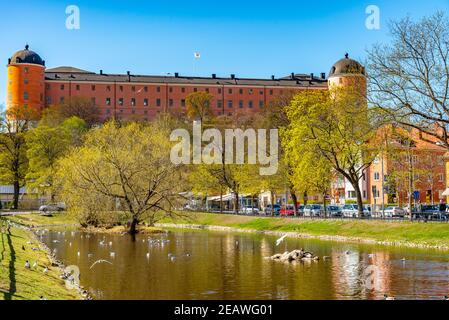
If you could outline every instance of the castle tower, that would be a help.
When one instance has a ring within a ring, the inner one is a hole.
[[[27,106],[35,109],[39,111],[44,107],[45,91],[44,78],[45,80],[45,63],[38,54],[30,50],[28,45],[26,45],[24,50],[17,51],[8,61],[7,70],[7,109],[13,107],[23,107]]]
[[[336,62],[332,67],[330,71],[328,79],[328,83],[329,87],[336,86],[353,86],[360,89],[360,92],[366,97],[367,84],[365,68],[361,64],[355,60],[349,58],[349,54],[346,53],[344,58]]]

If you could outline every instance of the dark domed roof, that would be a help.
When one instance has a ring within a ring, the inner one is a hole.
[[[9,62],[13,64],[18,63],[28,63],[32,64],[45,65],[45,63],[38,54],[33,51],[29,50],[29,46],[27,45],[26,45],[24,50],[17,51],[11,58]]]
[[[329,77],[342,75],[347,74],[353,74],[366,75],[365,70],[365,68],[358,62],[356,60],[350,59],[348,54],[346,54],[344,59],[342,59],[336,62],[332,67],[329,74]]]

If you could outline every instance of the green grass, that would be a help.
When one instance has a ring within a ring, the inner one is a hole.
[[[49,225],[47,226],[56,225],[79,225],[75,219],[65,212],[62,213],[54,213],[51,217],[42,215],[38,213],[27,214],[11,216],[8,216],[7,219],[17,223],[29,226],[36,226]]]
[[[41,248],[37,242],[33,239],[29,231],[12,227],[8,233],[4,227],[0,234],[0,300],[10,300],[14,299],[34,300],[38,299],[42,296],[49,300],[58,300],[81,299],[76,290],[70,290],[65,287],[64,281],[59,278],[59,269],[56,267],[52,267],[45,251],[41,250],[33,252],[32,248]],[[27,259],[32,266],[34,262],[38,262],[38,267],[29,269],[24,268]],[[48,274],[43,274],[43,267],[48,266],[49,270]],[[33,244],[27,244],[30,240]]]
[[[432,246],[449,246],[449,223],[423,223],[404,221],[389,222],[385,221],[361,220],[301,220],[281,218],[263,217],[256,217],[229,215],[225,215],[206,213],[192,213],[190,218],[164,219],[160,222],[167,223],[210,225],[234,227],[235,228],[256,230],[292,232],[315,236],[340,236],[373,240],[381,242],[387,241],[392,242],[399,242],[413,244],[422,244]]]

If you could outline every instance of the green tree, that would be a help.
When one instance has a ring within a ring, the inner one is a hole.
[[[28,147],[27,152],[27,156],[29,160],[29,169],[26,176],[27,184],[30,188],[35,188],[43,193],[49,193],[51,201],[54,202],[55,198],[55,192],[54,188],[55,176],[57,168],[57,161],[68,152],[69,148],[80,144],[82,135],[87,128],[84,120],[74,117],[65,120],[65,121],[58,126],[52,127],[40,123],[37,127],[27,132],[26,137],[26,142]]]
[[[27,148],[25,136],[27,131],[33,123],[37,120],[38,114],[35,110],[27,107],[14,106],[7,109],[0,120],[0,179],[1,183],[13,185],[13,199],[12,208],[17,209],[19,204],[20,188],[25,185],[25,178],[28,168],[28,159],[26,154]]]
[[[287,114],[290,124],[281,134],[283,138],[282,142],[288,157],[295,159],[306,158],[313,159],[312,152],[318,157],[319,161],[325,161],[330,168],[347,179],[354,188],[359,208],[359,216],[363,215],[363,200],[359,184],[364,172],[376,157],[376,152],[369,142],[373,138],[374,131],[369,119],[369,113],[363,97],[354,88],[335,88],[328,91],[306,91],[298,93],[287,110]]]
[[[80,217],[101,212],[96,203],[102,204],[104,212],[110,213],[111,209],[119,206],[129,220],[129,234],[135,234],[139,223],[147,219],[152,226],[162,215],[174,216],[182,188],[184,176],[180,165],[173,164],[170,159],[170,150],[172,146],[169,140],[170,131],[161,123],[153,122],[149,125],[131,123],[118,127],[115,122],[110,122],[99,128],[91,130],[86,136],[85,143],[80,147],[75,149],[66,157],[61,160],[58,172],[58,177],[61,182],[61,197],[68,205],[71,210]],[[84,203],[83,198],[89,199]]]
[[[205,123],[210,119],[212,115],[211,108],[211,102],[213,98],[213,95],[207,92],[203,91],[198,91],[200,92],[196,92],[189,94],[186,98],[186,104],[187,116],[192,120],[198,120],[203,123]]]

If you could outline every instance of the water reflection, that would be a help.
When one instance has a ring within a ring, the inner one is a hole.
[[[138,235],[133,242],[128,236],[93,234],[71,231],[49,231],[42,234],[43,240],[66,265],[74,264],[80,267],[81,284],[90,290],[97,299],[381,299],[385,293],[399,298],[414,299],[440,299],[449,292],[449,258],[447,254],[435,251],[413,250],[326,242],[300,239],[287,239],[277,248],[274,237],[259,235],[197,231],[187,232],[176,231],[152,236]],[[321,256],[329,256],[329,259],[312,262],[285,264],[264,259],[272,254],[302,248]],[[101,258],[109,262],[93,264]]]

